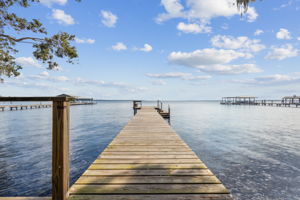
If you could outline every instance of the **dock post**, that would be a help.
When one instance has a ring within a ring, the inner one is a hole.
[[[53,101],[53,112],[52,147],[52,200],[67,200],[68,196],[69,196],[68,192],[69,188],[69,109],[70,103],[66,101]]]
[[[136,115],[138,110],[141,109],[142,105],[142,101],[138,100],[135,100],[134,99],[133,104],[134,115]]]
[[[133,105],[134,115],[136,115],[137,111],[137,102],[135,101],[133,101]]]

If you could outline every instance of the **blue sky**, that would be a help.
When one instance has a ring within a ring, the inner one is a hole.
[[[46,70],[46,66],[33,58],[30,44],[18,44],[20,51],[16,56],[17,62],[23,66],[22,75],[17,78],[5,78],[5,82],[0,85],[0,95],[21,96],[46,96],[64,93],[80,96],[90,96],[101,99],[143,99],[184,100],[219,99],[223,96],[248,95],[264,98],[280,98],[286,95],[299,94],[300,72],[299,60],[300,37],[300,25],[298,21],[300,17],[300,0],[263,0],[251,4],[247,13],[241,17],[237,9],[233,4],[234,0],[216,0],[212,1],[202,0],[104,0],[100,1],[84,0],[80,3],[69,0],[43,0],[27,9],[15,7],[12,9],[23,17],[40,19],[50,34],[64,31],[77,35],[74,44],[78,48],[79,57],[74,65],[69,64],[62,60],[58,60],[60,66],[59,70]],[[18,37],[30,34],[23,33],[15,36]]]

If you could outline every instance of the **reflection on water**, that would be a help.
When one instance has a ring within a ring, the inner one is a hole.
[[[299,122],[300,116],[300,109],[290,108],[247,106],[226,106],[213,102],[170,102],[172,115],[171,122],[173,127],[209,167],[231,191],[236,199],[272,200],[287,200],[300,199],[300,126]],[[43,196],[51,194],[51,108],[34,110],[0,112],[0,196]],[[71,183],[75,181],[129,120],[133,116],[132,102],[101,102],[96,105],[88,106],[71,106]]]

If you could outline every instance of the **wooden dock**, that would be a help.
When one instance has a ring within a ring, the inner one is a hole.
[[[154,107],[141,107],[133,118],[121,131],[118,135],[90,166],[69,190],[69,200],[205,200],[231,200],[232,198],[228,191],[223,185],[180,137],[176,133],[162,117]]]

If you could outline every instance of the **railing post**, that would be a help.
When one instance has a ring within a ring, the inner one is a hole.
[[[66,101],[53,101],[53,106],[52,139],[52,200],[67,200],[68,196],[69,184],[69,107],[70,103]]]

